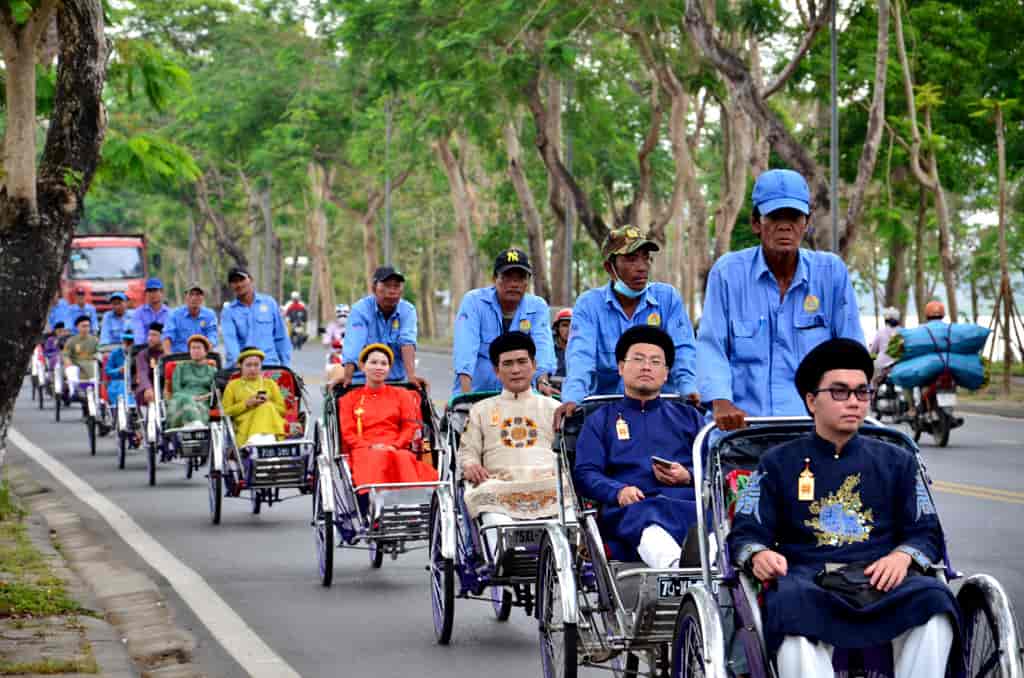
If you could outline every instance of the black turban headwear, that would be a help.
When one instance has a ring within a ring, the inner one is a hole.
[[[675,347],[671,338],[665,331],[657,327],[645,325],[637,325],[626,330],[619,339],[615,348],[616,362],[623,362],[627,352],[633,344],[643,343],[655,345],[661,347],[665,356],[666,365],[669,369],[673,366],[675,357]]]
[[[870,355],[862,343],[848,338],[834,338],[819,344],[806,355],[796,370],[795,384],[801,399],[805,399],[806,394],[818,388],[825,373],[831,370],[844,369],[864,371],[867,381],[872,379],[874,372],[874,365]]]

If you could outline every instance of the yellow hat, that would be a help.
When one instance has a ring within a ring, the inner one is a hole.
[[[261,362],[265,360],[265,353],[256,347],[246,347],[239,353],[237,361],[239,365],[247,358],[255,356],[260,358]]]
[[[212,347],[212,343],[210,341],[205,335],[199,334],[194,334],[187,338],[186,346],[190,346],[195,341],[202,342],[205,346],[207,351],[210,351]]]
[[[391,364],[394,364],[394,355],[392,349],[383,343],[373,343],[364,347],[361,351],[358,358],[359,363],[364,363],[369,353],[373,351],[381,351],[387,355]]]

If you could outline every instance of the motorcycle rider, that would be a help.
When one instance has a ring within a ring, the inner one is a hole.
[[[897,361],[887,353],[888,344],[901,327],[901,319],[899,310],[893,307],[888,307],[883,310],[883,317],[885,324],[876,334],[868,348],[870,354],[874,356],[875,373],[873,384],[876,388],[884,382],[892,365]]]
[[[343,342],[347,326],[348,318],[350,314],[350,309],[349,305],[341,303],[336,305],[335,312],[335,320],[328,324],[322,340],[322,344],[328,347],[332,347],[335,341]]]
[[[308,318],[308,312],[306,307],[301,300],[301,296],[299,291],[293,291],[291,294],[291,299],[289,303],[285,308],[284,314],[289,323],[291,342],[296,349],[300,349],[307,339],[306,332],[306,325]]]

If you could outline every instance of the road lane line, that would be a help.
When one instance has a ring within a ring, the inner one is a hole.
[[[1006,503],[1017,504],[1024,504],[1024,493],[945,481],[934,481],[932,485],[934,489],[940,492],[948,493]]]
[[[252,678],[301,678],[299,674],[268,646],[198,573],[177,558],[138,525],[125,511],[98,492],[64,465],[12,427],[8,432],[9,440],[51,474],[79,499],[96,511],[113,529],[121,539],[138,553],[145,561],[165,578],[208,629],[212,635]]]

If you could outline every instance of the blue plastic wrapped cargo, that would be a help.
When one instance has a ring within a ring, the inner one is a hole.
[[[932,321],[924,325],[913,328],[900,329],[898,333],[902,340],[902,352],[898,354],[901,361],[929,354],[942,354],[946,353],[971,355],[980,353],[991,330],[974,324],[959,323],[951,324],[940,321]]]
[[[901,360],[893,366],[890,377],[894,384],[907,388],[929,385],[945,368],[947,364],[958,386],[973,390],[978,389],[983,385],[985,377],[983,364],[979,355],[975,354],[968,355],[955,353],[931,353],[912,358]]]

